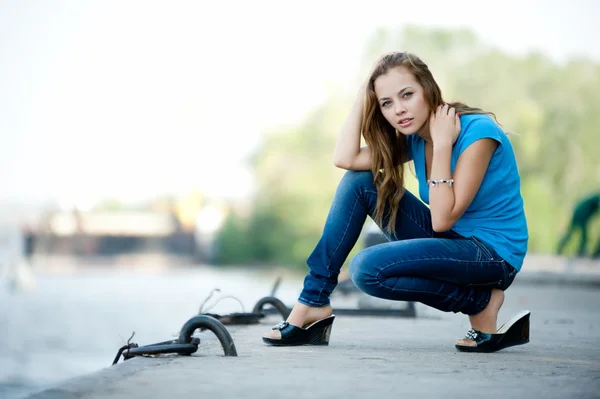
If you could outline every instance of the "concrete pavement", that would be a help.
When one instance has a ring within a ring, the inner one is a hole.
[[[190,357],[134,358],[85,377],[76,379],[32,396],[36,399],[61,398],[169,398],[197,396],[205,398],[329,398],[333,397],[356,398],[382,397],[461,398],[476,396],[498,398],[600,398],[600,290],[593,287],[528,284],[518,281],[507,291],[499,322],[503,322],[522,309],[532,310],[531,343],[491,354],[471,354],[455,352],[453,339],[462,337],[469,327],[467,317],[440,312],[422,305],[417,305],[417,319],[338,316],[333,326],[330,347],[267,347],[259,338],[279,318],[272,316],[261,325],[228,327],[235,341],[239,357],[223,357],[219,343],[211,332],[198,334],[203,340],[197,353]]]
[[[530,254],[526,257],[521,271],[518,276],[519,282],[540,285],[558,285],[581,286],[591,286],[600,287],[600,259],[584,258],[571,258],[562,256]]]

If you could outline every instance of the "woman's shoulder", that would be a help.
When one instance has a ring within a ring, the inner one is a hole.
[[[460,116],[461,126],[461,131],[457,140],[457,144],[462,143],[468,145],[477,140],[484,138],[490,138],[498,141],[502,143],[506,137],[506,135],[504,131],[492,117],[486,114],[468,114]]]
[[[464,132],[476,132],[482,130],[493,130],[503,132],[502,128],[499,125],[490,115],[486,114],[469,114],[460,116],[461,124],[461,130]]]

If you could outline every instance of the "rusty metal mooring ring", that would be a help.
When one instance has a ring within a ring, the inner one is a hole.
[[[165,354],[170,353],[175,353],[188,356],[196,352],[200,343],[200,338],[191,338],[194,331],[199,328],[211,330],[219,340],[224,352],[224,356],[237,356],[236,348],[233,340],[227,329],[221,322],[214,318],[206,315],[200,315],[190,319],[181,327],[179,338],[175,340],[166,341],[144,346],[139,346],[135,343],[129,342],[133,336],[128,340],[127,345],[120,348],[112,364],[117,364],[121,356],[126,360],[136,356]]]
[[[219,340],[224,351],[224,356],[237,356],[236,348],[233,339],[224,325],[213,317],[203,315],[196,316],[188,320],[181,329],[178,342],[181,344],[188,344],[192,342],[192,335],[195,330],[199,328],[203,328],[211,330]]]
[[[254,307],[253,312],[257,313],[261,313],[265,305],[270,304],[280,313],[284,320],[287,319],[291,311],[282,301],[275,297],[271,296],[267,296],[259,300]]]

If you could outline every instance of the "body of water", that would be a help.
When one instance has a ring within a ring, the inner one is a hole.
[[[0,398],[9,399],[22,398],[71,378],[90,373],[110,366],[118,350],[135,330],[134,342],[145,345],[170,339],[177,336],[182,325],[197,313],[200,305],[214,288],[222,290],[212,298],[228,295],[238,297],[244,306],[244,311],[251,311],[257,300],[269,294],[277,277],[282,273],[248,268],[222,269],[206,266],[192,268],[141,270],[123,270],[112,268],[77,268],[67,273],[34,272],[35,286],[28,292],[11,290],[7,280],[0,278]],[[288,275],[284,277],[276,295],[289,305],[294,302],[301,288],[302,276]],[[239,303],[230,299],[223,299],[211,312],[223,314],[242,310]]]

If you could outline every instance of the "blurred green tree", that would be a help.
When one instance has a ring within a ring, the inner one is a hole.
[[[554,252],[561,232],[567,227],[572,207],[577,200],[600,186],[600,140],[597,130],[600,125],[600,65],[586,59],[572,59],[563,66],[538,53],[517,56],[506,54],[481,42],[471,31],[462,30],[428,29],[411,26],[400,30],[382,29],[375,32],[367,43],[357,84],[365,77],[375,59],[383,52],[403,50],[417,54],[427,63],[442,88],[446,101],[457,100],[494,112],[504,129],[515,134],[510,136],[516,152],[522,179],[522,189],[530,231],[530,252]],[[257,261],[287,265],[303,265],[319,238],[331,199],[343,172],[332,165],[332,156],[338,132],[348,112],[355,92],[334,87],[328,100],[297,127],[266,134],[263,145],[252,159],[258,180],[258,193],[248,222],[222,230],[220,243],[237,242],[237,251],[230,246],[222,246],[220,261],[226,263],[233,261]],[[596,242],[600,234],[598,226],[592,228],[591,242]],[[416,189],[416,183],[409,174],[408,189]]]

